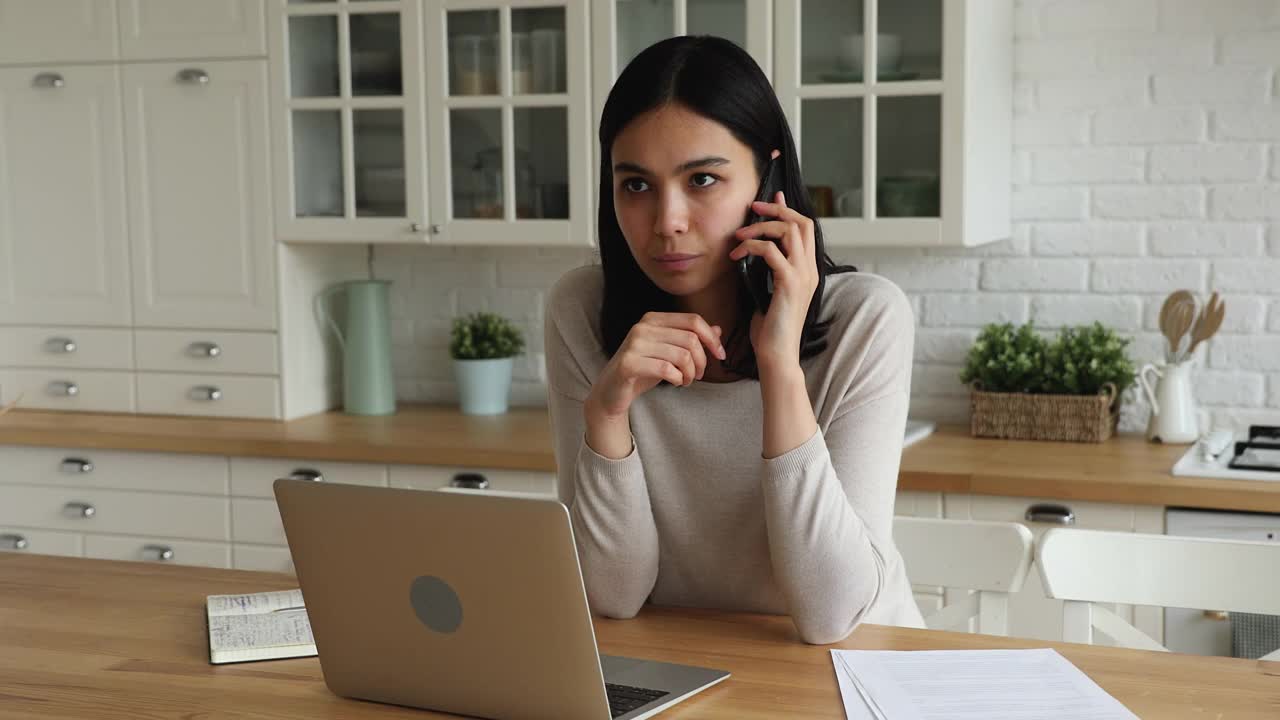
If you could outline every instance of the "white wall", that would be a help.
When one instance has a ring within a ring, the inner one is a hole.
[[[835,251],[833,256],[895,280],[913,299],[918,321],[912,416],[950,421],[967,418],[967,392],[956,379],[966,351],[982,323],[1034,319],[1044,330],[1098,320],[1136,339],[1130,350],[1137,364],[1163,356],[1155,315],[1169,291],[1184,286],[1205,297],[1215,289],[1227,300],[1226,319],[1218,337],[1211,340],[1195,385],[1198,397],[1220,423],[1280,420],[1280,0],[1019,0],[1016,36],[1014,237],[1006,242],[973,250]],[[398,393],[404,399],[448,402],[455,398],[447,349],[449,317],[481,308],[503,312],[519,321],[529,333],[530,352],[517,368],[514,404],[543,404],[541,310],[545,290],[563,270],[591,260],[592,251],[401,248],[377,248],[378,276],[392,278]],[[1129,392],[1122,429],[1143,428],[1147,409],[1137,393]]]

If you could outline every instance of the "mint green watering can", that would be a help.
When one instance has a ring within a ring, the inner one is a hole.
[[[390,415],[396,411],[389,323],[389,280],[359,280],[340,283],[325,289],[315,297],[316,314],[335,333],[342,350],[343,408],[346,413],[361,415]],[[345,294],[345,335],[326,308],[331,297],[339,292]]]

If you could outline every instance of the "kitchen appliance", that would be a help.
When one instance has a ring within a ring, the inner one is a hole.
[[[1229,431],[1217,431],[1207,434],[1188,449],[1172,468],[1172,475],[1254,480],[1280,481],[1280,426],[1262,425],[1250,425],[1243,439],[1236,440]]]
[[[334,331],[342,350],[343,411],[347,413],[361,415],[392,415],[396,408],[391,356],[389,317],[389,280],[358,280],[339,283],[327,288],[317,295],[315,301],[316,312],[321,321]],[[342,293],[345,298],[345,334],[326,307],[333,296]]]

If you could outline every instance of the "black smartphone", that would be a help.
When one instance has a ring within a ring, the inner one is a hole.
[[[758,311],[763,314],[767,312],[773,291],[773,281],[772,272],[764,258],[753,255],[747,255],[738,261],[740,276],[755,304]],[[755,199],[759,201],[773,202],[777,192],[784,189],[782,164],[780,157],[769,159]],[[753,210],[749,210],[744,226],[756,223],[766,219]]]

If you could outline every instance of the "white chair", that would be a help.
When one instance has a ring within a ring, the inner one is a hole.
[[[1276,543],[1057,528],[1045,532],[1036,549],[1037,564],[1047,596],[1063,600],[1063,639],[1069,642],[1092,643],[1095,628],[1125,647],[1162,651],[1167,649],[1111,611],[1093,603],[1110,603],[1215,610],[1280,615],[1280,544]],[[1280,660],[1279,649],[1263,659]]]
[[[912,583],[977,591],[968,595],[964,600],[941,608],[924,619],[929,629],[953,629],[975,617],[979,634],[1008,635],[1008,597],[1021,589],[1033,558],[1033,536],[1029,529],[1017,523],[937,519],[898,516],[894,518],[893,535]]]

